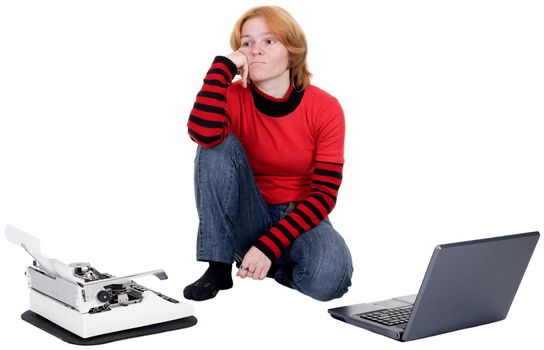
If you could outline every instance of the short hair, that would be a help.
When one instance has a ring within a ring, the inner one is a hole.
[[[241,34],[242,28],[246,21],[252,18],[258,17],[263,19],[266,24],[268,29],[286,48],[289,55],[289,66],[291,83],[297,90],[301,90],[307,87],[310,83],[312,75],[309,71],[306,58],[308,49],[306,38],[300,26],[292,16],[287,11],[280,7],[276,6],[262,6],[252,8],[242,15],[235,24],[231,34],[230,45],[233,50],[239,50],[241,43]]]

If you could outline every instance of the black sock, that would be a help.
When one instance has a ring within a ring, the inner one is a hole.
[[[209,267],[201,278],[186,287],[183,292],[185,298],[197,301],[201,301],[210,299],[216,296],[219,290],[229,289],[233,286],[232,275],[231,277],[232,264],[216,262],[210,262]]]

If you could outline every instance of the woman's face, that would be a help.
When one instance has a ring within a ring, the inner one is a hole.
[[[289,55],[287,50],[284,45],[280,42],[269,32],[265,22],[259,17],[255,17],[247,20],[242,27],[240,51],[247,57],[249,65],[249,76],[252,81],[257,84],[268,83],[278,83],[289,82],[289,68],[288,70]]]

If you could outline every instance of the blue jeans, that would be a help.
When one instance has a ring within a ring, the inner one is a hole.
[[[237,138],[231,134],[220,144],[213,148],[198,147],[195,163],[195,192],[199,223],[197,243],[197,260],[232,263],[235,259],[239,261],[262,234],[286,215],[288,204],[267,206],[257,186],[243,147]],[[273,262],[271,270],[277,282],[318,300],[325,301],[340,297],[346,293],[350,285],[353,270],[350,252],[344,240],[333,227],[327,217],[316,227],[298,237],[282,254],[278,260]]]

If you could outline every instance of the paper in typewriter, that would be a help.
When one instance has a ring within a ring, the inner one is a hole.
[[[25,249],[50,276],[54,278],[61,278],[77,285],[78,280],[73,274],[71,268],[64,263],[56,259],[49,258],[42,253],[40,247],[40,240],[37,238],[10,225],[7,225],[5,229],[6,236],[9,241]]]

